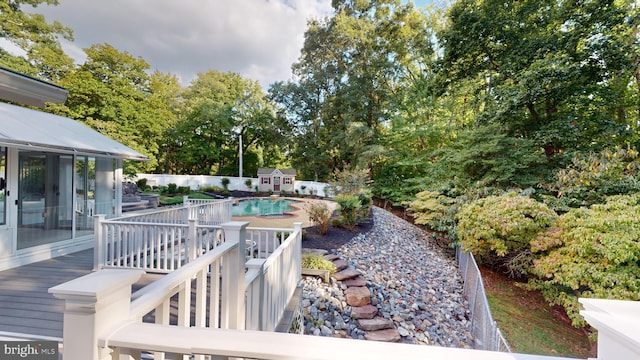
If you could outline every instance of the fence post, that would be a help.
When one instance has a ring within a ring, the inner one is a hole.
[[[103,234],[102,227],[102,223],[105,219],[104,213],[99,215],[94,215],[93,219],[94,235],[94,263],[93,270],[96,271],[103,267],[105,262],[106,242],[104,237],[107,234]]]
[[[223,265],[223,283],[228,295],[222,297],[222,302],[223,316],[222,320],[223,328],[234,329],[244,329],[245,323],[245,290],[244,286],[246,254],[246,229],[249,222],[230,221],[221,225],[224,231],[225,237],[225,243],[236,243],[238,244],[225,261]]]
[[[109,331],[129,320],[131,293],[131,287],[145,272],[141,270],[105,269],[50,288],[49,292],[55,297],[65,301],[63,328],[64,360],[101,360],[110,358],[110,348],[99,348],[98,343],[99,339],[107,335]]]

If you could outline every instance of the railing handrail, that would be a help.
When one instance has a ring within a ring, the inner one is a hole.
[[[445,360],[455,359],[482,360],[570,360],[569,358],[511,353],[505,353],[457,348],[347,339],[247,330],[233,330],[202,328],[189,328],[151,324],[130,324],[117,330],[107,339],[99,340],[99,346],[110,346],[180,354],[191,354],[272,360],[281,359],[310,359],[319,360],[352,359],[354,354],[360,354],[372,360],[395,358]],[[274,346],[279,343],[283,346]]]
[[[273,251],[266,259],[263,265],[264,270],[268,269],[278,258],[285,250],[288,247],[295,241],[297,235],[296,231],[292,231],[291,233],[284,242]],[[288,231],[291,231],[289,228]]]
[[[167,208],[155,210],[140,212],[135,212],[109,219],[111,221],[120,221],[125,220],[129,218],[142,217],[147,217],[160,214],[180,211],[183,210],[187,210],[191,208],[204,207],[209,206],[210,203],[227,203],[232,204],[232,200],[228,199],[190,199],[186,198],[184,203],[179,205]]]
[[[292,228],[286,228],[260,227],[247,227],[247,231],[267,231],[278,232],[290,232],[294,229]]]
[[[193,261],[188,263],[177,270],[170,273],[141,289],[131,296],[137,297],[131,303],[130,315],[132,320],[139,319],[160,304],[172,290],[189,280],[196,274],[201,271],[206,269],[210,264],[219,259],[225,254],[234,248],[238,246],[238,243],[227,243],[222,244]]]
[[[101,221],[104,224],[121,224],[130,225],[153,226],[167,226],[184,227],[188,228],[190,226],[186,223],[156,223],[137,221],[123,221],[110,219]],[[219,225],[209,225],[211,226],[215,226],[220,227]]]

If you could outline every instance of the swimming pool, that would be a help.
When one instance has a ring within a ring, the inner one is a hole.
[[[297,210],[289,204],[299,202],[295,200],[283,199],[248,199],[244,200],[239,200],[237,204],[232,207],[232,216],[262,216],[285,215],[286,212]]]

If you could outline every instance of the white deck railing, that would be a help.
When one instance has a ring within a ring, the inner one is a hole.
[[[275,229],[268,234],[289,234],[267,259],[250,259],[251,268],[246,271],[247,223],[230,222],[221,225],[226,241],[172,272],[132,294],[130,288],[145,272],[140,269],[105,269],[50,289],[55,296],[66,300],[67,309],[73,308],[73,315],[65,316],[65,335],[64,359],[102,359],[109,352],[108,345],[114,329],[125,328],[132,324],[147,324],[159,329],[167,327],[178,328],[263,329],[273,331],[283,315],[284,310],[300,280],[300,271],[302,232],[301,223],[295,223],[295,229]],[[151,351],[145,347],[140,348],[130,347],[125,349],[118,347],[113,355],[131,354],[132,358],[140,359],[139,353]],[[91,332],[96,336],[89,339],[82,336],[95,327],[102,329],[111,328],[107,333]],[[153,352],[156,359],[168,358],[164,352]],[[79,341],[88,341],[96,347],[80,345]],[[78,312],[86,313],[81,320],[77,317]],[[87,305],[86,300],[98,302],[93,305]],[[98,341],[107,345],[98,349]],[[82,296],[90,292],[89,299]]]
[[[224,242],[224,235],[219,225],[225,222],[231,221],[231,201],[192,200],[186,199],[184,206],[108,219],[101,215],[94,216],[94,232],[95,236],[94,253],[94,270],[110,267],[121,268],[137,268],[149,271],[162,272],[174,271],[205,252]]]
[[[286,229],[275,229],[275,233],[267,232],[263,229],[248,229],[249,233],[256,237],[265,236],[268,240],[281,238],[287,236],[275,250],[271,253],[261,251],[260,245],[256,250],[258,255],[268,254],[267,259],[260,258],[252,259],[247,262],[248,269],[246,279],[247,298],[246,329],[271,331],[275,330],[301,278],[301,254],[302,232],[301,223],[294,223],[294,230]]]

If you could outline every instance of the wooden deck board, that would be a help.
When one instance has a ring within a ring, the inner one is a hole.
[[[0,332],[7,332],[49,337],[62,338],[63,301],[55,298],[47,292],[49,288],[90,273],[93,267],[93,252],[92,249],[0,272]]]
[[[49,288],[85,275],[91,273],[93,266],[93,252],[92,249],[0,272],[0,333],[10,333],[58,338],[63,338],[63,320],[64,302],[48,293]],[[145,274],[132,288],[133,292],[165,275],[159,274]],[[177,306],[173,302],[170,307],[170,324],[177,324]],[[191,294],[192,299],[191,304],[193,308],[191,321],[195,323],[195,290]],[[150,322],[154,317],[152,312],[144,318]],[[194,281],[191,286],[196,286]]]

